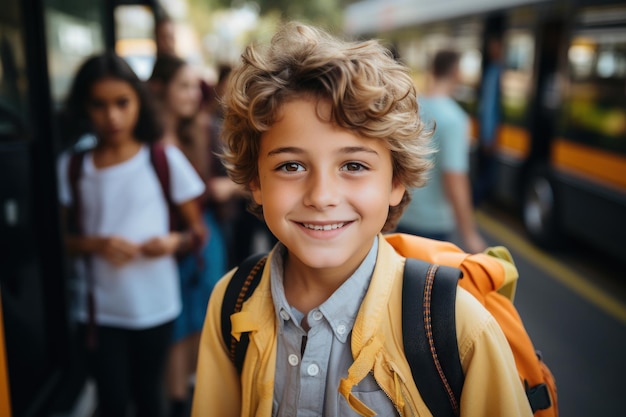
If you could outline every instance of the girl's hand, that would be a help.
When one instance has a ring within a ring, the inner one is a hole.
[[[176,252],[180,245],[182,237],[180,233],[171,233],[167,235],[153,238],[145,242],[141,246],[141,251],[144,256],[151,257],[158,257],[172,254]]]
[[[134,259],[140,253],[140,246],[136,244],[119,237],[113,236],[112,237],[100,238],[97,243],[95,252],[117,267],[123,266]]]

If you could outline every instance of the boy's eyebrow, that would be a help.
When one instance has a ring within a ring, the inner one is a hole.
[[[368,147],[362,146],[351,146],[349,147],[344,147],[339,150],[343,153],[353,153],[364,152],[371,153],[377,155],[379,154],[375,150]]]
[[[300,154],[304,153],[304,150],[300,148],[296,147],[281,147],[271,150],[267,153],[267,157],[269,157],[277,155],[283,153],[287,153]]]
[[[267,157],[274,156],[283,153],[288,153],[299,154],[306,153],[303,149],[296,147],[279,147],[268,152]],[[351,154],[360,152],[364,152],[371,153],[377,155],[379,154],[375,150],[368,147],[362,146],[349,146],[347,147],[340,148],[339,152],[342,153]]]

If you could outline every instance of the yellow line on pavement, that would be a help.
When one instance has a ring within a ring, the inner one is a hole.
[[[555,279],[623,323],[626,324],[626,306],[608,294],[591,283],[583,277],[554,259],[544,252],[529,243],[496,221],[490,218],[483,211],[476,211],[477,223],[489,233],[498,237],[502,240],[504,245],[515,251],[520,253],[531,262],[547,272]]]

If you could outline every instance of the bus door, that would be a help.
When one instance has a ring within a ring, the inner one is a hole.
[[[550,154],[557,127],[561,105],[563,75],[561,61],[567,17],[553,12],[538,23],[535,44],[534,84],[531,103],[528,114],[529,147],[518,185],[520,192],[520,203],[523,222],[530,237],[537,243],[547,247],[554,246],[559,237],[558,201],[549,165]]]
[[[501,48],[500,57],[501,72],[500,81],[500,110],[497,137],[496,159],[497,165],[497,177],[493,196],[499,202],[515,208],[519,201],[519,182],[524,164],[528,157],[530,145],[530,132],[528,128],[528,117],[531,106],[533,82],[533,70],[535,63],[535,50],[536,34],[534,29],[536,14],[531,11],[513,9],[508,11],[499,31],[488,30],[490,21],[486,21],[485,56],[488,52],[489,40],[500,39]]]
[[[531,141],[526,170],[540,164],[544,164],[548,161],[551,140],[555,135],[556,121],[560,104],[559,64],[563,35],[564,23],[563,19],[556,17],[545,21],[540,24],[536,41],[536,52],[535,81],[533,98],[529,113],[529,128]]]
[[[531,172],[547,165],[550,141],[553,135],[558,105],[558,92],[557,88],[560,40],[563,29],[563,18],[546,4],[540,7],[514,9],[509,12],[503,35],[504,46],[503,69],[501,80],[501,110],[502,114],[497,143],[498,177],[496,183],[495,195],[498,201],[506,203],[517,211],[523,204],[528,179]]]
[[[52,163],[43,161],[40,156],[50,150],[38,135],[49,130],[49,120],[45,115],[45,104],[49,103],[46,86],[45,62],[33,53],[36,47],[41,48],[41,11],[37,8],[27,17],[24,9],[25,3],[18,0],[0,1],[0,283],[2,318],[0,325],[1,357],[7,367],[0,377],[0,400],[3,404],[3,415],[21,416],[36,413],[42,393],[49,390],[60,373],[59,342],[64,340],[60,324],[64,320],[63,293],[60,289],[60,275],[58,234],[55,208],[50,206],[52,173]]]

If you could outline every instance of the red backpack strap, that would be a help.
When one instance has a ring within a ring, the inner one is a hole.
[[[175,215],[177,208],[173,201],[171,194],[171,190],[170,171],[164,144],[160,142],[154,142],[150,147],[150,159],[154,168],[160,184],[168,206],[170,230],[178,230],[180,226],[180,223]]]
[[[171,172],[169,168],[166,151],[166,146],[161,142],[154,142],[150,147],[150,159],[157,176],[167,203],[169,219],[169,231],[184,231],[185,225],[177,204],[173,200],[171,192]],[[192,235],[192,248],[196,255],[199,267],[202,268],[204,264],[200,251],[203,242],[201,237],[194,233]]]

